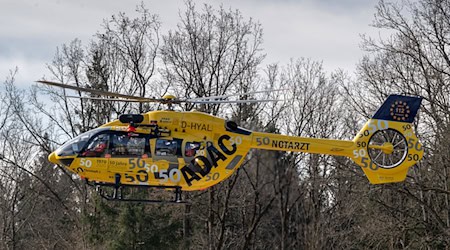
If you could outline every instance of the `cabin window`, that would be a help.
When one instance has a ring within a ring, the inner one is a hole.
[[[137,134],[121,133],[112,133],[111,154],[112,157],[146,157],[150,156],[150,154],[146,142],[147,140],[145,136]]]
[[[181,156],[181,144],[182,140],[178,139],[168,140],[170,139],[157,139],[155,152],[157,156]]]
[[[186,142],[185,149],[185,156],[188,157],[194,157],[197,153],[200,148],[201,144],[200,142]]]
[[[100,157],[106,153],[108,149],[109,139],[109,134],[102,133],[104,134],[99,134],[91,140],[87,147],[86,148],[82,153],[81,155],[83,156],[90,157]]]
[[[145,151],[145,145],[146,139],[143,137],[130,137],[129,141],[127,145],[127,148],[129,155],[140,156],[144,155]]]

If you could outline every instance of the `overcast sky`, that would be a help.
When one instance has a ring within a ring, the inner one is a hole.
[[[264,51],[267,55],[264,64],[277,62],[283,64],[288,63],[290,59],[304,57],[323,62],[326,71],[331,71],[340,68],[352,73],[363,53],[360,49],[360,34],[376,35],[378,31],[371,27],[377,0],[210,0],[208,1],[195,1],[198,7],[205,2],[217,7],[221,4],[226,8],[239,9],[245,18],[253,18],[261,23],[264,31]],[[96,32],[101,30],[101,21],[119,12],[123,12],[132,17],[136,16],[135,8],[142,0],[0,0],[0,71],[1,83],[5,80],[9,70],[17,66],[19,70],[16,80],[21,85],[30,85],[36,80],[49,75],[45,65],[51,62],[57,47],[79,38],[85,46]],[[179,20],[179,11],[185,9],[184,0],[143,0],[150,13],[159,15],[162,25],[163,31],[173,29]]]

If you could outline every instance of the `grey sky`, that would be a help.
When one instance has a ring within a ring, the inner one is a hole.
[[[325,69],[329,71],[341,68],[352,74],[356,64],[363,54],[359,47],[361,34],[377,34],[375,29],[368,26],[372,21],[377,1],[373,0],[262,0],[211,0],[207,3],[217,7],[222,3],[226,8],[239,9],[245,18],[253,18],[261,23],[264,31],[264,51],[267,55],[265,63],[278,62],[285,65],[292,58],[304,57],[323,62]],[[45,64],[51,62],[57,47],[78,37],[86,45],[96,32],[101,29],[102,20],[120,12],[124,12],[131,17],[135,15],[134,9],[142,0],[0,0],[0,75],[2,83],[9,70],[19,66],[18,83],[22,85],[31,85],[33,81],[48,74]],[[162,22],[163,31],[173,29],[179,20],[178,11],[184,9],[184,0],[144,0],[145,5],[153,13],[159,15]],[[205,1],[196,1],[198,8]]]

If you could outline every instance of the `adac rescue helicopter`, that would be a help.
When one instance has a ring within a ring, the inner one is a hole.
[[[70,140],[48,156],[50,162],[61,165],[97,187],[108,186],[113,187],[113,194],[99,193],[105,198],[112,200],[132,200],[124,197],[120,191],[123,187],[132,186],[171,189],[175,191],[175,199],[167,202],[182,203],[181,191],[203,190],[225,180],[240,167],[250,149],[259,149],[323,154],[349,157],[360,166],[372,184],[399,182],[405,180],[409,168],[416,164],[423,156],[423,147],[414,133],[412,123],[420,107],[422,98],[410,96],[390,95],[381,106],[351,141],[300,137],[252,131],[240,127],[234,122],[197,111],[182,112],[172,110],[170,105],[188,102],[192,103],[257,102],[259,100],[244,100],[228,101],[223,99],[231,96],[218,96],[181,100],[169,95],[161,99],[138,97],[47,81],[37,81],[48,85],[120,98],[127,101],[148,102],[158,102],[169,105],[169,110],[152,111],[142,114],[125,114],[113,121],[78,136]],[[152,202],[159,202],[159,200],[144,200]]]

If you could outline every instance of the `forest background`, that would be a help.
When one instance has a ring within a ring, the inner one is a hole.
[[[318,249],[403,249],[407,248],[448,249],[450,245],[450,63],[450,2],[435,0],[389,2],[381,0],[374,11],[373,26],[390,34],[385,38],[361,37],[364,54],[357,66],[356,74],[351,76],[341,70],[326,73],[321,63],[307,58],[293,58],[290,62],[264,65],[263,26],[236,9],[215,8],[187,1],[176,28],[162,34],[159,17],[143,5],[137,6],[138,18],[130,18],[121,12],[104,21],[102,28],[90,41],[73,40],[57,48],[53,60],[48,63],[48,80],[71,83],[80,86],[142,96],[161,96],[169,92],[181,98],[189,98],[248,92],[253,90],[287,88],[286,92],[271,94],[270,98],[284,98],[284,103],[193,106],[185,105],[177,108],[184,110],[197,109],[235,121],[245,128],[307,137],[351,139],[385,98],[392,93],[423,96],[424,101],[414,127],[425,148],[425,159],[411,169],[405,182],[386,185],[370,185],[359,167],[350,160],[340,157],[279,152],[251,151],[245,163],[231,178],[205,191],[188,193],[190,204],[179,206],[108,202],[99,198],[95,191],[78,178],[65,170],[48,162],[47,155],[70,138],[117,118],[118,114],[142,112],[164,107],[152,104],[111,103],[102,101],[67,99],[63,90],[36,85],[24,90],[16,85],[15,78],[20,73],[12,64],[10,75],[4,76],[0,107],[0,249]]]

